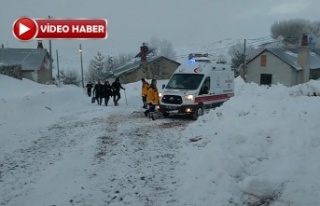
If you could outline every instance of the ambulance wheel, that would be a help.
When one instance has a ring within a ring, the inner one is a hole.
[[[203,105],[199,105],[196,110],[197,111],[193,112],[192,117],[193,120],[197,120],[200,115],[201,117],[204,113],[204,106]]]

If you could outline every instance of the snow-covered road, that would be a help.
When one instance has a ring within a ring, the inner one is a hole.
[[[139,203],[139,205],[160,205],[164,203],[175,204],[175,185],[177,181],[174,172],[177,162],[176,155],[180,146],[180,132],[190,121],[181,119],[181,120],[160,119],[153,121],[144,117],[142,113],[133,113],[129,110],[104,116],[105,108],[94,107],[91,111],[69,114],[60,118],[47,128],[42,128],[37,137],[30,146],[16,150],[1,157],[1,173],[0,180],[4,193],[1,193],[1,205],[11,206],[16,205],[68,205],[72,204],[79,205],[133,205]],[[60,182],[65,182],[62,188]]]
[[[50,85],[42,85],[26,80],[21,81],[0,75],[0,87],[7,89],[0,92],[0,206],[120,206],[124,205],[187,206],[191,205],[244,206],[298,206],[302,205],[319,206],[318,198],[320,181],[319,172],[320,166],[318,162],[320,141],[319,136],[319,96],[312,96],[320,91],[320,82],[316,81],[290,88],[279,85],[270,87],[264,87],[253,84],[246,84],[239,78],[236,82],[237,87],[236,95],[229,101],[195,121],[182,118],[158,119],[154,121],[146,118],[141,110],[140,81],[126,86],[126,95],[121,100],[119,107],[91,104],[89,97],[78,87],[68,86],[60,88]]]

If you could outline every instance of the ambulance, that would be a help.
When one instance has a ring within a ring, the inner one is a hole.
[[[162,86],[162,91],[159,95],[160,99],[159,111],[166,117],[172,114],[187,115],[191,117],[195,120],[200,116],[204,114],[205,109],[213,108],[220,105],[234,96],[234,73],[231,68],[224,64],[219,64],[209,59],[207,54],[190,54],[187,62],[180,65],[173,74],[167,84]]]

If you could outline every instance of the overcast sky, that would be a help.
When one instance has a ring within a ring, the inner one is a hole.
[[[60,52],[60,68],[80,67],[80,63],[78,51],[80,42],[84,51],[83,55],[85,67],[97,51],[112,55],[122,52],[139,52],[139,48],[143,41],[148,41],[153,36],[170,41],[178,52],[185,51],[186,48],[191,48],[195,45],[199,48],[204,45],[220,46],[216,43],[229,37],[229,42],[245,39],[253,39],[270,36],[270,26],[276,21],[287,20],[295,18],[303,18],[311,21],[320,20],[320,0],[23,0],[0,0],[0,43],[13,48],[35,48],[38,42],[34,41],[23,43],[15,39],[12,33],[12,25],[14,21],[22,16],[27,16],[33,18],[45,18],[49,15],[53,17],[62,18],[106,18],[109,23],[109,34],[106,40],[87,41],[63,40],[52,41],[52,49],[54,56],[56,49]],[[48,48],[48,42],[44,41],[44,46]]]

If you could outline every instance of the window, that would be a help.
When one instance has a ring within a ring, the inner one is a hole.
[[[262,67],[266,67],[267,59],[266,55],[261,55],[260,58],[260,66]]]
[[[204,76],[203,74],[174,74],[171,78],[166,87],[168,89],[181,89],[190,90],[194,90],[198,88]]]
[[[260,77],[260,85],[271,85],[272,83],[272,75],[270,74],[261,74]]]
[[[210,89],[210,77],[207,77],[204,82],[200,90],[199,95],[206,94],[208,94]]]

